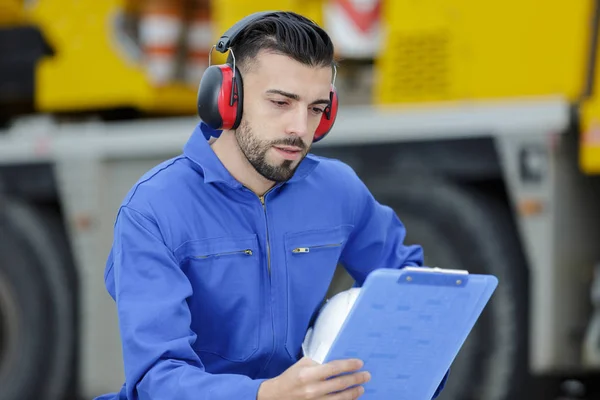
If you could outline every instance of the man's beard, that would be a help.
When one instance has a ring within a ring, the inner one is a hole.
[[[294,160],[285,160],[279,165],[272,165],[267,162],[266,157],[267,151],[275,145],[281,145],[294,146],[302,149],[302,155],[300,161],[305,157],[309,149],[300,137],[291,137],[270,142],[264,142],[257,138],[244,119],[235,132],[235,137],[242,152],[249,162],[259,174],[268,180],[276,182],[283,182],[289,180],[295,172],[300,162],[295,166],[293,166]]]

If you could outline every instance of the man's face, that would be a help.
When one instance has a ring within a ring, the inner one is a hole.
[[[328,67],[312,67],[304,65],[286,56],[261,51],[253,62],[251,68],[243,75],[244,93],[243,118],[235,134],[238,143],[243,153],[256,171],[268,180],[279,182],[287,180],[292,176],[299,164],[309,151],[312,144],[313,137],[329,98],[332,70]]]

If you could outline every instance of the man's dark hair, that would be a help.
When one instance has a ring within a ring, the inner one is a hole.
[[[247,70],[252,67],[252,61],[261,50],[268,50],[278,54],[285,55],[303,64],[313,67],[326,67],[334,65],[334,46],[328,34],[314,22],[304,16],[291,12],[274,12],[245,27],[231,44],[235,59],[236,67]],[[228,63],[233,64],[233,59],[230,51],[227,59]]]

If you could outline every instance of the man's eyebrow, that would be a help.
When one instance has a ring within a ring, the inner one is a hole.
[[[283,91],[278,89],[270,89],[265,92],[271,94],[278,94],[296,101],[300,100],[300,96],[296,94],[288,92]],[[331,100],[327,99],[317,99],[311,103],[311,105],[322,104],[329,104]]]
[[[271,89],[266,91],[266,93],[273,94],[278,94],[289,98],[297,101],[300,100],[300,96],[296,94],[288,92],[283,91],[278,89]]]

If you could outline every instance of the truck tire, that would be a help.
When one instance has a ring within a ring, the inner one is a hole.
[[[367,184],[378,201],[393,208],[407,229],[406,244],[419,244],[423,247],[426,266],[454,269],[465,269],[472,273],[486,273],[495,275],[499,280],[499,286],[452,365],[449,378],[439,400],[519,400],[527,377],[527,270],[519,243],[516,237],[511,214],[505,205],[495,199],[473,190],[469,190],[433,177],[426,176],[417,178],[384,178],[380,180],[370,180]],[[341,269],[337,269],[329,296],[353,285],[352,278]]]
[[[69,261],[60,243],[62,232],[52,220],[25,203],[0,199],[0,296],[0,399],[11,400],[35,398],[51,400],[63,400],[72,379],[75,342],[75,332],[72,291],[72,279],[68,275]]]

